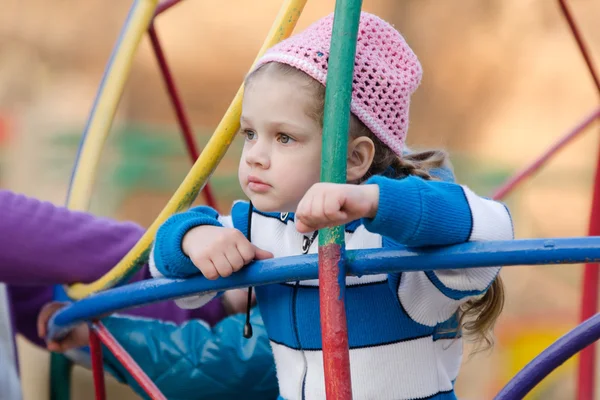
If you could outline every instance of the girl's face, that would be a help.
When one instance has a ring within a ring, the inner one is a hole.
[[[285,76],[265,71],[253,77],[245,89],[242,107],[241,132],[245,140],[240,162],[238,176],[243,191],[257,209],[266,212],[294,212],[299,202],[311,186],[320,181],[321,152],[322,140],[320,124],[308,115],[312,102],[311,91],[301,79],[292,75]]]

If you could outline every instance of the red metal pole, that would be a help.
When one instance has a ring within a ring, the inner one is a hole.
[[[336,0],[332,31],[324,109],[322,144],[321,181],[346,184],[348,135],[353,74],[359,23],[362,5],[362,0]],[[324,377],[327,400],[352,400],[352,389],[349,348],[345,303],[346,268],[344,260],[345,242],[343,225],[319,230],[318,265],[320,314]]]
[[[599,108],[584,118],[584,120],[561,138],[536,160],[528,166],[516,174],[500,187],[496,191],[492,196],[496,200],[501,199],[514,190],[517,185],[536,172],[560,150],[563,148],[581,133],[598,118],[600,118],[600,108]]]
[[[99,339],[127,370],[146,393],[154,400],[166,400],[166,398],[154,383],[143,371],[139,366],[123,348],[106,328],[100,322],[96,322],[90,331],[95,331],[95,333]]]
[[[579,358],[578,373],[578,381],[577,396],[578,400],[590,400],[595,398],[595,357],[596,349],[594,344],[582,350]],[[580,321],[584,321],[596,313],[598,309],[598,300],[599,264],[586,264],[583,277],[583,289]],[[561,10],[567,21],[594,82],[598,93],[600,93],[600,79],[593,65],[590,54],[584,42],[581,34],[569,9],[565,0],[558,0]],[[589,236],[600,235],[600,152],[599,150],[596,172],[589,230]]]
[[[158,5],[155,11],[154,17],[155,15],[155,17],[160,14],[167,10],[173,6],[181,2],[181,0],[162,0]]]
[[[95,393],[95,400],[105,400],[106,398],[105,384],[104,377],[103,362],[101,342],[92,325],[89,335],[90,343],[89,347],[90,347],[91,358],[93,378]]]
[[[185,112],[178,92],[175,85],[174,80],[167,62],[155,28],[154,23],[151,23],[148,30],[150,40],[158,62],[171,102],[173,105],[179,125],[183,135],[192,162],[196,161],[199,155],[198,149],[195,141],[189,121]],[[207,204],[211,207],[216,208],[216,202],[212,193],[210,186],[207,182],[202,191],[204,195]]]
[[[566,0],[559,0],[559,2],[562,12],[566,19],[568,23],[572,33],[577,43],[581,53],[586,63],[588,70],[590,73],[597,89],[600,94],[600,78],[594,67],[589,51],[586,46],[583,40],[582,36],[568,7],[566,4]]]
[[[578,373],[577,400],[590,400],[595,398],[595,372],[596,346],[593,344],[581,351],[579,358]],[[582,295],[580,320],[585,321],[596,313],[598,309],[598,296],[599,264],[586,264],[583,277],[583,291]],[[589,229],[589,236],[595,236],[600,235],[600,149],[598,155],[594,186],[593,196]]]
[[[322,330],[322,342],[326,388],[326,399],[352,400],[352,390],[345,304],[345,283],[339,275],[344,272],[342,255],[343,247],[335,243],[320,245],[318,253],[319,266],[320,319]]]

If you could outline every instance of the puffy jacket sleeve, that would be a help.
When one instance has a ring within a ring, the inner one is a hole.
[[[278,394],[274,362],[264,325],[257,309],[253,309],[251,319],[254,335],[249,339],[245,339],[242,335],[245,319],[243,313],[228,317],[211,329],[208,325],[198,320],[192,320],[180,325],[147,319],[114,315],[102,321],[116,339],[156,384],[165,396],[170,400],[187,399],[276,399]],[[118,380],[131,386],[139,394],[143,395],[143,391],[114,356],[105,350],[104,357],[107,368]]]

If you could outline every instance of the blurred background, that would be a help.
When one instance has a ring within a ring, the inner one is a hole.
[[[599,97],[556,1],[542,0],[364,0],[364,8],[393,23],[404,35],[423,63],[424,79],[412,102],[409,145],[418,148],[445,148],[450,152],[459,180],[483,195],[491,195],[495,187],[528,163],[597,107]],[[60,204],[64,203],[75,152],[104,69],[130,6],[131,1],[4,0],[0,14],[0,186]],[[91,211],[98,214],[150,225],[191,167],[147,37],[143,39],[102,160]],[[280,0],[186,0],[158,18],[157,29],[200,145],[206,143],[245,75],[280,6]],[[461,399],[489,399],[530,359],[576,324],[578,319],[582,265],[505,268],[502,273],[507,289],[507,304],[496,330],[495,349],[469,357],[467,347],[463,367],[456,386]],[[505,199],[512,211],[517,238],[580,236],[587,233],[594,171],[599,145],[597,122],[538,174]],[[25,400],[47,399],[48,353],[19,340]],[[227,210],[232,200],[242,196],[235,176],[241,141],[236,141],[210,181],[222,210]],[[600,2],[593,0],[572,0],[568,2],[600,67]],[[545,380],[530,399],[574,399],[575,362],[571,360]],[[307,4],[297,30],[334,10],[334,0],[312,1]],[[74,384],[74,398],[92,398],[91,373],[78,367]],[[128,389],[111,381],[109,398],[135,398]]]

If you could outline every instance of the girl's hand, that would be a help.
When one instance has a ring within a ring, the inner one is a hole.
[[[213,280],[219,277],[226,277],[239,270],[251,261],[272,258],[273,254],[257,247],[247,240],[243,233],[237,229],[211,226],[198,226],[187,232],[183,239],[183,250],[190,258],[193,263],[207,279]]]
[[[365,217],[374,218],[377,212],[379,199],[379,187],[373,184],[365,185],[322,183],[317,183],[311,187],[300,202],[296,212],[296,228],[301,233],[306,233],[320,229],[344,224]]]
[[[72,329],[64,338],[59,341],[51,341],[47,342],[47,349],[54,352],[64,352],[70,349],[89,345],[89,329],[88,325],[83,323]],[[53,315],[62,308],[70,303],[58,302],[52,302],[45,305],[40,312],[37,323],[38,336],[43,339],[47,336],[47,326],[48,322]]]

